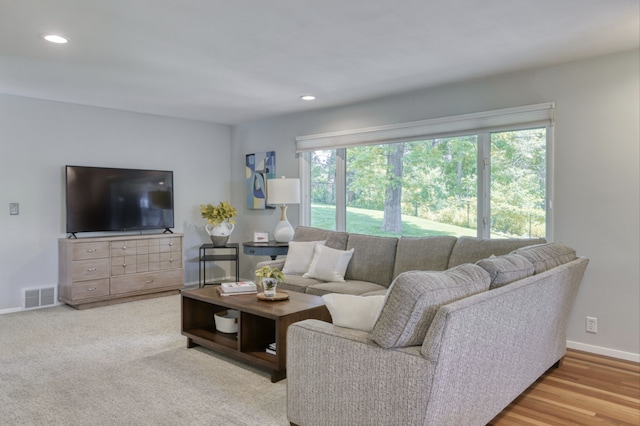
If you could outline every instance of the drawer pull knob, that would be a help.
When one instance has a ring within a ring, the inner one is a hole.
[[[123,246],[122,249],[125,250],[128,248],[125,246]]]
[[[87,291],[94,291],[98,288],[95,287],[91,287],[93,288],[88,288]]]
[[[173,246],[173,243],[171,242],[170,241],[169,246]]]
[[[97,251],[97,249],[87,249],[86,251],[89,253],[93,253]]]
[[[87,271],[89,272],[93,272],[97,270],[97,268],[93,267],[95,268],[88,268]]]
[[[122,266],[122,267],[126,267],[127,265],[125,262]]]
[[[154,280],[153,279],[145,281],[145,283],[149,284],[154,282]]]

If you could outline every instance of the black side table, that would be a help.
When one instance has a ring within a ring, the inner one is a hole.
[[[245,242],[243,244],[243,253],[248,255],[263,256],[268,256],[274,261],[278,255],[287,255],[289,246],[287,242],[282,243],[280,242],[271,241],[267,243]]]
[[[199,249],[199,287],[205,287],[203,286],[219,283],[206,283],[206,262],[215,262],[224,261],[235,262],[235,282],[239,281],[239,243],[227,243],[225,246],[217,247],[210,243],[201,245]],[[216,254],[216,251],[222,251],[222,254]]]

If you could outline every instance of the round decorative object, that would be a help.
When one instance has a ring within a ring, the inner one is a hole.
[[[237,310],[233,310],[229,309],[224,311],[218,312],[214,314],[214,319],[216,330],[223,333],[236,333],[238,330],[238,319],[239,313]]]
[[[285,292],[279,291],[281,292],[276,293],[275,296],[270,296],[272,297],[265,296],[263,292],[257,293],[258,300],[259,299],[265,301],[281,301],[286,300],[289,298],[289,294]]]
[[[227,243],[229,238],[235,226],[226,220],[215,226],[211,224],[207,223],[205,226],[205,228],[210,237],[214,247],[224,247]]]
[[[266,277],[262,277],[261,280],[261,285],[263,289],[263,293],[265,297],[275,297],[278,280],[275,278]]]

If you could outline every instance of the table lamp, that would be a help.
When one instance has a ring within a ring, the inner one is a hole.
[[[283,178],[267,179],[267,204],[274,205],[280,205],[281,211],[281,217],[273,232],[274,238],[276,242],[289,242],[293,238],[294,230],[290,223],[288,222],[286,214],[287,204],[300,204],[300,180],[297,178]]]

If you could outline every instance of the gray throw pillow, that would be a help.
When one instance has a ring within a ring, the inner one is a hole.
[[[572,248],[561,243],[547,243],[549,244],[544,244],[526,247],[513,251],[512,254],[518,254],[528,259],[534,266],[536,275],[558,266],[576,259],[576,251]]]
[[[486,270],[489,274],[491,278],[490,288],[493,289],[530,276],[534,275],[534,265],[523,256],[516,254],[510,254],[508,255],[493,257],[478,261],[476,264]]]
[[[371,333],[372,340],[382,347],[387,348],[413,346],[422,344],[431,323],[439,307],[454,301],[489,289],[490,275],[482,268],[473,264],[465,264],[442,272],[422,271],[411,271],[400,274],[391,285],[380,315]]]

